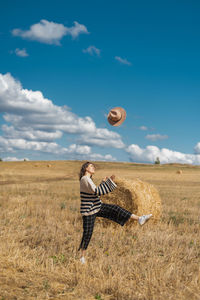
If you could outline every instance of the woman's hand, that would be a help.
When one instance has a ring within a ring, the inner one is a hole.
[[[110,176],[111,180],[114,180],[115,179],[115,175],[111,175],[113,176]]]
[[[110,178],[112,180],[116,179],[115,178],[115,175],[111,175]],[[107,175],[103,180],[104,181],[106,181],[108,179]]]

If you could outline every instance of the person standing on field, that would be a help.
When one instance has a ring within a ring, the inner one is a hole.
[[[80,182],[80,196],[81,200],[80,211],[82,215],[83,225],[83,233],[82,238],[79,249],[77,249],[81,251],[81,256],[80,260],[84,265],[85,261],[85,253],[91,239],[95,222],[96,217],[101,217],[109,219],[123,226],[130,218],[137,221],[141,225],[145,224],[145,222],[151,218],[153,214],[138,216],[117,205],[113,204],[107,204],[102,202],[99,196],[104,195],[113,191],[117,186],[114,181],[115,176],[106,177],[97,188],[92,179],[92,175],[94,175],[95,171],[95,166],[91,162],[87,162],[82,165],[80,172],[79,178]]]

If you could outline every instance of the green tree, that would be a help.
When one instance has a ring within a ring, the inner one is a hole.
[[[160,160],[158,156],[155,161],[155,164],[160,164]]]

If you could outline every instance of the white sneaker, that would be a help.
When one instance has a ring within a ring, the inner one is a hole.
[[[80,260],[82,264],[85,264],[85,258],[83,257],[82,256]]]
[[[147,214],[149,215],[144,215],[140,217],[139,216],[138,222],[140,225],[144,225],[152,216],[152,214]]]

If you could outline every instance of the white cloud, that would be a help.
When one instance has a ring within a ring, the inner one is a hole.
[[[24,158],[10,157],[7,157],[3,158],[3,161],[12,161],[10,162],[19,161],[25,161],[23,160],[28,161],[30,160],[28,158]]]
[[[136,162],[154,163],[157,157],[159,157],[161,163],[179,163],[196,164],[200,164],[200,155],[191,154],[187,154],[171,150],[165,148],[159,149],[158,147],[154,146],[148,146],[145,148],[140,148],[138,145],[132,144],[126,150],[129,154],[130,160]]]
[[[93,153],[91,149],[88,145],[80,145],[72,144],[67,148],[62,147],[56,143],[48,142],[37,142],[29,141],[22,139],[8,139],[1,136],[0,137],[0,152],[5,153],[14,153],[19,150],[25,150],[41,152],[48,153],[52,153],[55,155],[64,155],[66,158],[71,159],[79,159],[83,160],[84,159],[98,160],[109,161],[113,161],[117,159],[113,157],[113,156],[109,154],[103,155],[97,153]],[[8,160],[13,161],[18,159],[16,159],[11,157],[7,157],[2,160]]]
[[[121,148],[125,147],[119,134],[104,128],[97,128],[92,118],[88,117],[81,118],[75,114],[66,106],[61,107],[53,104],[51,100],[44,98],[43,94],[39,91],[35,91],[23,89],[20,82],[15,80],[9,73],[4,75],[0,74],[0,112],[4,113],[2,118],[9,124],[3,124],[1,128],[4,136],[0,136],[0,152],[12,153],[18,151],[37,151],[55,154],[68,155],[68,157],[82,157],[83,160],[86,155],[93,159],[106,160],[116,160],[110,154],[102,155],[97,153],[93,153],[89,145],[94,146]],[[53,141],[61,138],[65,134],[70,134],[76,142],[65,149]]]
[[[64,148],[55,143],[33,142],[27,142],[26,140],[20,139],[5,139],[2,137],[0,137],[0,142],[1,146],[0,148],[0,152],[16,152],[16,150],[30,150],[47,153],[52,153],[56,155],[63,155],[68,159],[79,159],[81,160],[86,159],[91,160],[110,161],[114,161],[117,159],[112,156],[113,155],[108,154],[104,155],[92,152],[90,147],[86,145],[79,145],[73,144],[68,147],[69,148]],[[20,161],[25,160],[23,159],[30,160],[27,158],[19,159],[19,158],[9,156],[4,158],[3,157],[3,161]]]
[[[112,156],[113,155],[108,154],[104,155],[96,153],[92,153],[91,149],[92,148],[86,145],[81,145],[71,144],[68,149],[68,153],[77,159],[85,159],[92,160],[109,161],[114,161],[117,159]]]
[[[31,127],[21,128],[21,130],[17,130],[12,126],[8,126],[4,124],[3,126],[2,124],[2,130],[6,138],[22,138],[27,140],[44,141],[48,142],[53,140],[58,139],[62,137],[62,131],[48,132],[37,130],[33,130]]]
[[[194,146],[194,151],[196,154],[200,154],[200,143],[199,141],[195,147]]]
[[[81,160],[85,159],[92,160],[109,161],[114,161],[117,159],[112,156],[113,155],[108,154],[104,155],[96,153],[93,153],[91,149],[92,148],[87,145],[82,145],[72,144],[68,147],[67,152],[72,158],[81,159]]]
[[[145,126],[140,126],[139,129],[143,131],[145,131],[149,129]]]
[[[116,161],[116,158],[109,154],[105,155],[97,154],[92,154],[88,157],[90,160],[103,161]]]
[[[18,56],[22,57],[26,57],[29,56],[25,48],[23,49],[16,48],[15,50],[15,54]]]
[[[114,58],[122,64],[128,65],[131,66],[132,65],[131,62],[130,62],[126,59],[124,59],[118,56],[114,56],[116,57]]]
[[[82,143],[86,143],[90,145],[102,147],[111,147],[120,149],[125,147],[124,143],[120,140],[122,139],[114,140],[116,139],[100,139],[93,137],[89,137],[85,136],[82,140]]]
[[[168,139],[168,136],[166,135],[154,134],[150,134],[152,135],[147,135],[145,138],[152,141],[163,140]]]
[[[60,40],[66,35],[71,35],[73,39],[77,37],[81,34],[87,34],[89,33],[86,27],[87,26],[82,25],[75,21],[74,26],[70,27],[66,27],[62,24],[59,24],[54,22],[50,22],[46,20],[41,20],[40,22],[32,25],[29,30],[13,29],[11,33],[15,36],[19,36],[26,39],[34,40],[38,41],[42,43],[59,45],[60,44]]]
[[[107,130],[109,129],[105,129],[101,128],[101,129],[96,128],[95,132],[87,133],[83,135],[81,135],[79,141],[86,144],[99,146],[102,147],[112,147],[120,149],[125,147],[125,145],[121,139],[121,137],[118,133]]]
[[[43,97],[42,92],[38,91],[33,92],[32,90],[22,89],[20,82],[16,80],[8,73],[4,75],[0,74],[0,111],[3,112],[14,113],[15,115],[27,113],[39,113],[39,114],[47,112],[51,112],[55,110],[53,103],[49,100]]]
[[[69,28],[67,28],[67,34],[69,34],[74,38],[78,37],[81,34],[89,34],[88,30],[87,30],[86,26],[83,25],[78,23],[78,22],[75,21],[74,23],[75,25]]]
[[[99,49],[94,46],[90,46],[86,49],[83,49],[83,53],[87,53],[91,55],[95,55],[100,56],[100,49]]]
[[[66,107],[61,107],[54,105],[52,101],[43,97],[43,94],[39,91],[35,91],[23,89],[20,83],[18,82],[9,74],[4,75],[0,74],[0,111],[6,113],[4,116],[5,121],[9,122],[13,124],[15,128],[19,128],[23,130],[25,128],[30,127],[35,130],[40,130],[49,132],[52,131],[61,130],[65,132],[72,133],[95,132],[96,128],[95,124],[90,117],[81,118],[74,114]]]
[[[70,145],[68,149],[68,153],[74,153],[78,154],[85,155],[91,154],[91,148],[89,146],[85,145],[79,145],[74,144]]]
[[[15,139],[8,139],[1,136],[0,137],[0,152],[14,152],[17,150],[25,150],[38,151],[56,154],[63,154],[67,153],[68,149],[62,147],[56,143],[50,142],[29,141],[26,140],[21,138]]]

